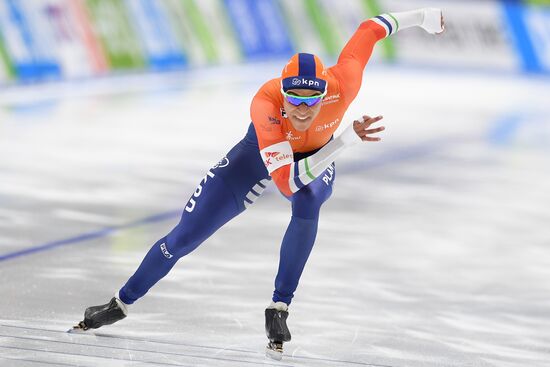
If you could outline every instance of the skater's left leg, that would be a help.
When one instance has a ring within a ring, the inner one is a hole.
[[[292,205],[292,218],[283,239],[280,251],[280,259],[273,297],[273,302],[284,302],[286,306],[290,304],[302,273],[316,238],[320,209],[323,203],[327,201],[331,195],[335,176],[335,168],[333,164],[318,178],[297,192],[291,197]]]
[[[179,259],[192,251],[230,220],[245,210],[261,193],[269,181],[269,177],[259,153],[257,145],[252,144],[254,136],[250,130],[246,137],[233,148],[221,162],[209,171],[185,207],[179,224],[166,236],[162,238],[151,248],[134,274],[119,291],[119,297],[125,304],[131,304],[145,295],[148,290],[168,273]]]
[[[159,281],[166,276],[180,258],[185,256],[194,250],[227,222],[242,212],[244,208],[238,206],[233,193],[224,180],[215,170],[210,170],[198,187],[196,192],[201,194],[192,196],[182,213],[181,220],[170,232],[155,243],[150,249],[135,272],[119,291],[118,296],[125,304],[130,305],[142,297]]]

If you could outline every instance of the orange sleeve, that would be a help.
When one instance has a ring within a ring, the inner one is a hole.
[[[250,110],[252,122],[254,126],[259,144],[260,153],[268,171],[270,170],[269,165],[273,162],[276,157],[270,157],[270,155],[281,150],[276,148],[273,152],[269,152],[269,147],[273,146],[290,145],[286,139],[282,129],[282,124],[280,114],[280,110],[276,108],[272,101],[258,93],[253,99]],[[286,196],[291,196],[292,192],[289,185],[290,167],[293,161],[292,150],[289,151],[290,156],[284,161],[289,163],[284,165],[269,173],[270,174],[279,190]]]
[[[375,43],[386,37],[386,31],[383,27],[371,20],[367,20],[362,23],[344,47],[339,57],[336,65],[330,68],[339,81],[341,92],[349,104],[356,96],[361,86],[363,71],[371,56]]]

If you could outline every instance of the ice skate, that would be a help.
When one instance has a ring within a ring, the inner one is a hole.
[[[288,318],[288,306],[282,302],[273,303],[265,310],[265,315],[266,319],[265,324],[266,334],[269,340],[266,349],[266,354],[267,356],[276,360],[281,360],[283,351],[283,343],[291,340],[291,335],[286,323],[286,319]]]
[[[86,310],[84,316],[84,320],[75,325],[69,332],[79,332],[86,331],[90,329],[96,329],[102,326],[112,324],[126,317],[128,312],[125,304],[116,297],[113,297],[108,304],[89,307]]]

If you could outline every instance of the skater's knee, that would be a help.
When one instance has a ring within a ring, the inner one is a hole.
[[[166,239],[166,243],[167,251],[174,256],[178,258],[186,255],[195,249],[198,245],[197,241],[194,238],[193,234],[190,230],[185,227],[177,225],[167,236]]]
[[[332,187],[325,187],[318,185],[314,185],[313,183],[304,187],[297,192],[293,196],[293,201],[302,204],[315,205],[320,206],[331,196],[332,192]]]
[[[326,188],[322,190],[311,187],[309,185],[304,187],[294,194],[292,198],[292,214],[295,216],[306,219],[312,219],[318,216],[320,209],[324,202],[326,202],[331,195],[332,191],[331,188]]]

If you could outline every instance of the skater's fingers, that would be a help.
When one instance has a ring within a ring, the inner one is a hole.
[[[383,126],[381,127],[370,129],[364,130],[359,133],[360,136],[364,136],[374,134],[385,130],[385,127]]]
[[[367,129],[356,132],[359,137],[369,136],[383,131],[385,130],[385,127],[383,126],[381,127],[371,129]]]
[[[361,138],[364,141],[374,142],[381,141],[381,138],[379,137],[373,137],[365,136]]]
[[[383,116],[381,116],[371,117],[366,115],[364,116],[363,117],[363,125],[366,127],[364,128],[368,127],[374,123],[375,123],[383,119]]]
[[[362,121],[358,120],[354,120],[353,122],[353,126],[354,130],[358,133],[365,130],[366,129],[371,125],[376,122],[380,121],[384,117],[382,116],[377,116],[373,118],[367,115],[363,115],[365,116],[362,116]]]

